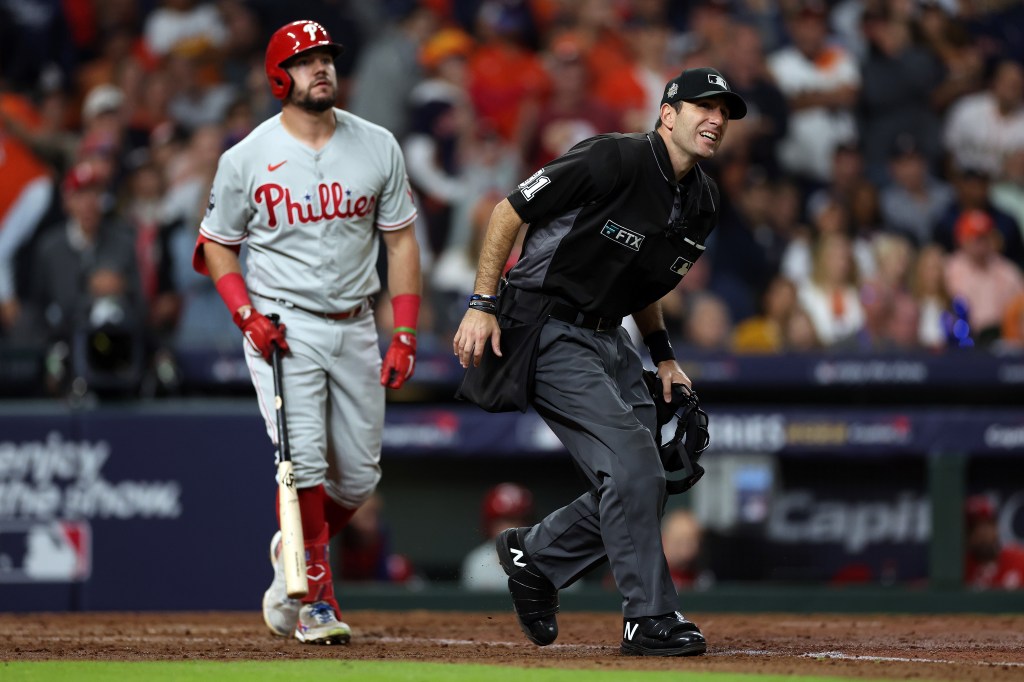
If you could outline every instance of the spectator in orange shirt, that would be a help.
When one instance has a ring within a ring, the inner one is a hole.
[[[966,538],[966,552],[964,578],[966,587],[977,589],[1019,589],[1024,586],[1024,547],[1014,544],[1004,544],[1000,538],[994,507],[990,499],[984,495],[975,495],[968,498],[965,504]]]
[[[0,335],[11,333],[21,316],[21,307],[16,289],[15,257],[20,247],[31,237],[52,202],[53,184],[49,170],[22,140],[11,134],[11,127],[32,131],[41,121],[27,99],[13,94],[1,94],[0,99],[0,177],[4,178],[0,184]]]
[[[591,73],[607,73],[628,65],[631,61],[629,46],[622,32],[622,17],[616,9],[614,0],[578,0],[574,5],[574,28],[582,38],[586,60]]]
[[[1024,294],[1018,294],[1011,302],[1005,312],[1002,324],[1002,334],[1000,340],[1001,347],[1019,349],[1024,348]]]
[[[992,217],[985,211],[973,209],[963,212],[955,224],[955,236],[958,248],[948,259],[945,272],[946,287],[951,296],[960,298],[966,302],[973,337],[978,345],[985,345],[999,337],[1005,310],[1016,296],[1024,292],[1024,276],[1012,262],[1000,254],[1000,240]]]
[[[590,71],[595,80],[594,94],[597,99],[616,111],[622,119],[622,129],[627,132],[649,130],[652,120],[657,120],[664,83],[674,72],[675,68],[667,68],[667,48],[670,34],[667,26],[641,17],[633,17],[624,23],[623,34],[630,48],[632,58],[617,68],[605,71]]]
[[[524,42],[529,20],[528,9],[521,3],[508,5],[491,2],[482,4],[477,16],[477,33],[481,41],[469,63],[469,90],[472,102],[478,117],[491,126],[507,141],[516,141],[520,122],[520,109],[527,104],[536,105],[550,90],[550,79],[539,58]]]

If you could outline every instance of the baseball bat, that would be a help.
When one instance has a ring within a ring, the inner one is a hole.
[[[277,472],[280,526],[282,534],[282,553],[280,559],[283,563],[287,593],[290,598],[296,599],[306,596],[308,592],[307,570],[300,508],[289,446],[286,416],[282,384],[281,355],[279,346],[274,342],[271,357],[275,397],[274,401],[278,436],[278,448],[279,458]],[[267,316],[276,327],[279,322],[279,315],[272,314]]]

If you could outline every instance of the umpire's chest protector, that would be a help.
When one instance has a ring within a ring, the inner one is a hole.
[[[619,136],[621,169],[614,187],[599,200],[582,207],[571,231],[558,247],[562,257],[556,259],[560,265],[550,276],[567,278],[562,284],[569,288],[573,283],[578,294],[581,283],[590,295],[578,301],[584,310],[610,316],[625,316],[642,309],[674,289],[704,251],[707,239],[717,223],[718,189],[713,181],[696,165],[679,184],[675,182],[671,164],[663,141],[656,132]]]

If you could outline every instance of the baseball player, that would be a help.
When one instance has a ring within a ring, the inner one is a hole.
[[[698,627],[679,613],[679,602],[663,551],[659,525],[666,497],[666,475],[655,437],[657,409],[643,380],[641,360],[620,320],[632,314],[656,365],[666,403],[672,400],[673,384],[691,385],[675,358],[662,319],[660,299],[675,287],[701,253],[718,220],[719,192],[697,162],[714,157],[732,120],[744,117],[747,106],[714,68],[686,69],[666,84],[656,128],[646,133],[601,135],[582,142],[532,175],[494,208],[482,249],[474,293],[452,346],[463,367],[479,366],[485,347],[502,356],[498,312],[509,326],[541,323],[533,373],[532,405],[562,441],[593,489],[531,527],[510,529],[498,535],[496,546],[522,630],[537,645],[551,644],[557,636],[558,592],[607,558],[623,602],[624,627],[621,650],[624,654],[666,656],[703,654],[707,645]],[[521,255],[497,301],[499,277],[522,224],[530,223]]]
[[[378,485],[386,387],[398,389],[413,373],[420,294],[419,248],[412,227],[416,214],[399,146],[390,132],[333,106],[338,88],[334,60],[342,50],[315,21],[296,21],[276,30],[268,44],[265,63],[272,94],[283,101],[282,112],[263,123],[221,156],[194,253],[193,267],[210,275],[244,337],[246,359],[270,439],[277,445],[271,358],[273,343],[281,348],[283,384],[289,411],[289,432],[307,559],[309,594],[301,602],[287,598],[280,556],[280,531],[270,543],[275,578],[263,598],[263,616],[272,633],[312,643],[347,643],[350,627],[340,620],[327,553],[329,538],[341,530]],[[380,236],[388,259],[388,284],[394,315],[394,334],[382,364],[373,312],[373,299],[381,285],[376,269]],[[246,274],[242,277],[238,254],[241,243],[248,243]],[[266,317],[273,313],[281,317],[279,328]]]

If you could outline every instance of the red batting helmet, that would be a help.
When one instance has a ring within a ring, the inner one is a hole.
[[[317,22],[309,20],[299,20],[285,25],[276,31],[271,37],[267,47],[265,59],[265,68],[273,96],[284,101],[292,88],[292,80],[282,64],[292,57],[311,49],[325,46],[336,58],[344,49],[341,45],[332,41],[325,28]]]
[[[481,513],[482,529],[485,535],[489,532],[489,527],[497,518],[521,518],[525,521],[533,514],[533,501],[531,492],[523,487],[514,483],[506,482],[498,485],[487,492],[482,504]]]

